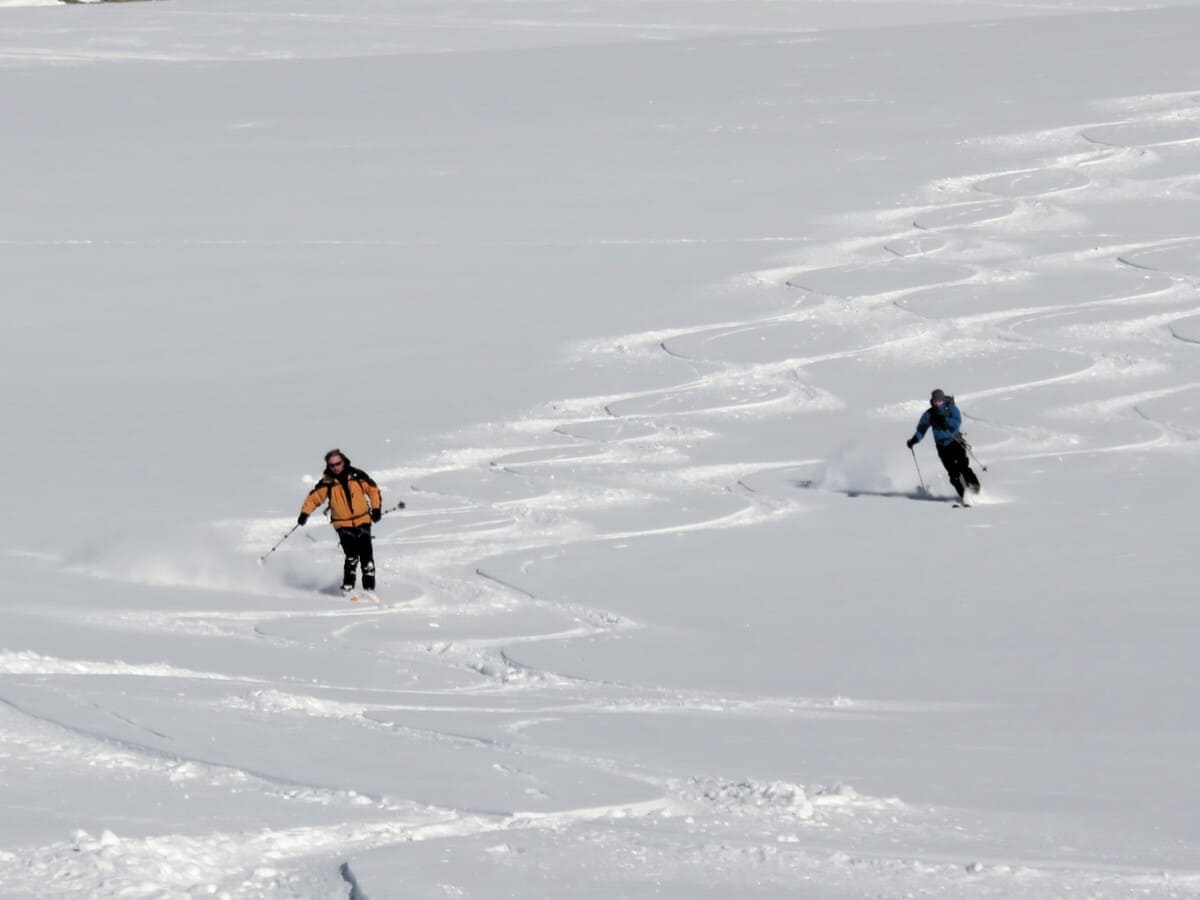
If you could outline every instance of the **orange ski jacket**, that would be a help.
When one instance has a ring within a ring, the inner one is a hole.
[[[371,509],[382,509],[381,494],[376,482],[362,470],[348,466],[340,477],[327,472],[309,493],[302,506],[302,513],[309,515],[328,500],[330,508],[331,524],[335,529],[360,526],[369,523]]]

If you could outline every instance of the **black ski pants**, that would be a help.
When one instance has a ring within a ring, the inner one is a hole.
[[[966,486],[978,488],[980,484],[979,479],[970,467],[966,451],[962,444],[957,441],[951,441],[945,444],[937,444],[938,455],[948,474],[950,481],[961,499],[964,495]]]
[[[356,569],[361,561],[363,578],[362,585],[365,590],[373,590],[375,586],[375,570],[371,529],[370,523],[364,525],[337,529],[339,540],[345,555],[343,586],[354,587],[356,579]]]

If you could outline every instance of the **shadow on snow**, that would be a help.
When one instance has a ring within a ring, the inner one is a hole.
[[[958,502],[957,496],[943,496],[935,495],[919,487],[909,491],[891,490],[840,489],[824,488],[811,480],[799,480],[794,482],[795,486],[803,489],[822,490],[831,493],[842,494],[850,498],[859,497],[866,497],[915,500],[948,503]]]

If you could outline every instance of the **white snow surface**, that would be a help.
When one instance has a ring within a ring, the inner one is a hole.
[[[125,898],[1079,898],[1200,897],[1195,545],[1200,425],[1200,6],[1184,0],[423,2],[395,0],[197,0],[77,5],[0,2],[0,304],[7,499],[0,544],[0,898]],[[377,525],[378,599],[339,597],[340,549],[319,516],[257,565],[292,524],[325,450],[337,444],[408,508]],[[916,448],[928,498],[904,442],[934,386],[956,395],[985,473],[975,508],[957,509],[928,439]]]

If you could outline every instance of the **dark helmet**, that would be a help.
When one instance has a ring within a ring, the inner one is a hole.
[[[930,398],[931,402],[940,400],[944,401],[946,398],[946,394],[941,388],[932,390]]]

